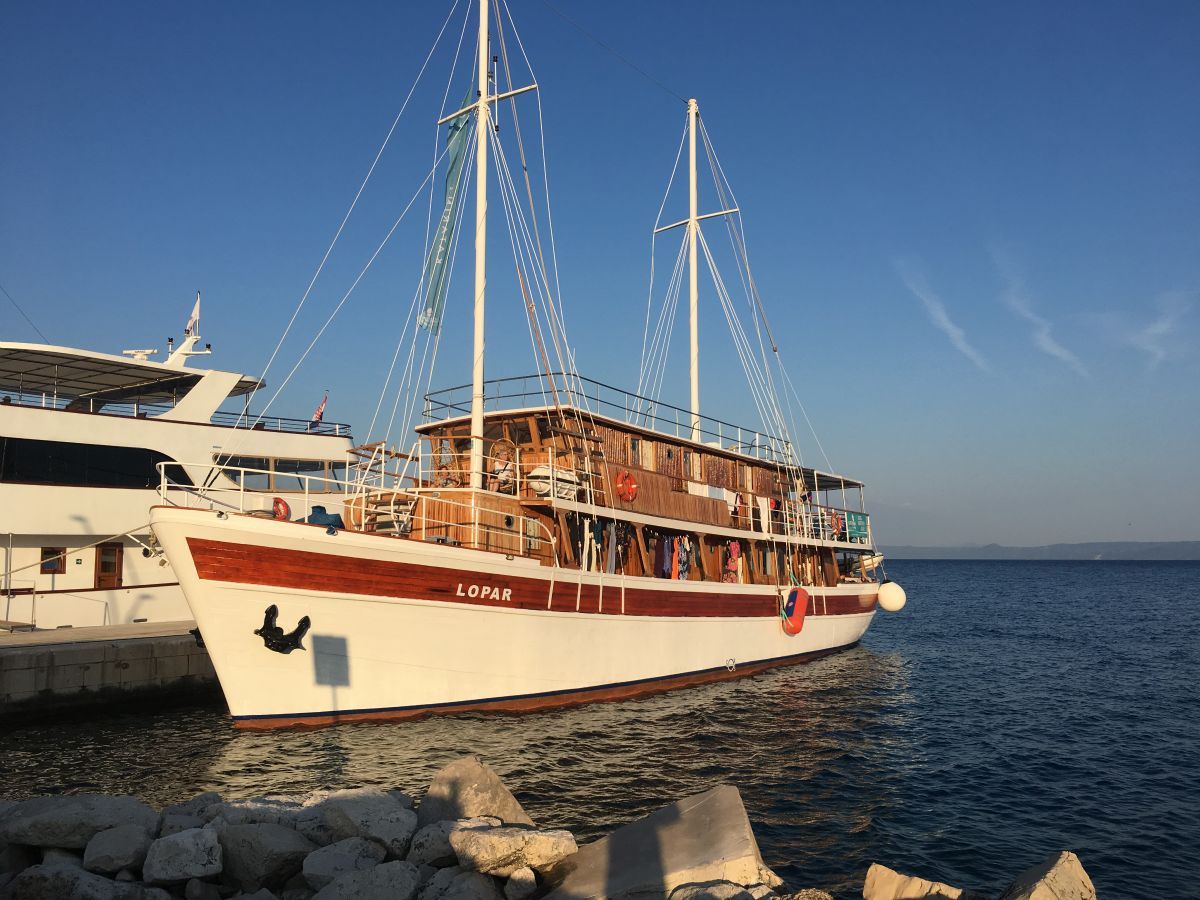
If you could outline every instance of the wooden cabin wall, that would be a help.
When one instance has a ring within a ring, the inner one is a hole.
[[[735,463],[731,460],[710,454],[704,454],[703,461],[703,480],[708,484],[715,487],[731,490],[735,490]]]
[[[629,445],[629,434],[608,427],[600,426],[597,429],[597,436],[601,438],[601,445],[605,458],[610,464],[625,465],[630,462]]]
[[[679,479],[631,466],[620,467],[609,465],[600,476],[606,479],[607,505],[614,508],[667,518],[727,527],[730,523],[729,506],[722,500],[683,493],[674,489],[674,485]],[[628,471],[635,476],[638,486],[637,496],[630,502],[623,501],[617,494],[615,480],[620,471]]]

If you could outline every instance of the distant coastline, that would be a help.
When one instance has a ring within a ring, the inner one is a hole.
[[[896,559],[1026,560],[1171,561],[1200,561],[1200,541],[1179,541],[1175,542],[1114,542],[1064,543],[1026,547],[1008,546],[996,544],[956,546],[885,546],[880,548],[886,557]]]

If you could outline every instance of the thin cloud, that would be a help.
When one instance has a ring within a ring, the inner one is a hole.
[[[1033,326],[1032,340],[1035,346],[1044,353],[1066,364],[1082,377],[1089,377],[1089,373],[1079,358],[1054,338],[1050,322],[1034,311],[1026,295],[1025,287],[1017,266],[1007,254],[993,245],[991,252],[993,260],[1007,283],[1001,299],[1010,310]]]
[[[906,287],[921,301],[932,324],[946,335],[954,347],[982,371],[991,372],[990,367],[981,354],[968,342],[964,330],[951,320],[945,306],[929,286],[922,273],[910,262],[903,260],[895,260],[895,267]]]
[[[1171,355],[1171,339],[1177,330],[1179,323],[1190,310],[1193,305],[1194,294],[1190,295],[1182,292],[1172,292],[1161,296],[1157,302],[1161,313],[1147,325],[1139,330],[1133,330],[1126,336],[1127,342],[1148,355],[1148,369],[1152,371]]]

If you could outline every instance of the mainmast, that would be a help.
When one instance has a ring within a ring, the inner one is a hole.
[[[478,97],[476,119],[476,199],[473,362],[471,424],[470,487],[476,490],[483,487],[484,448],[483,443],[485,328],[487,177],[489,112],[488,41],[488,10],[491,0],[478,0],[479,12],[478,56]]]
[[[690,439],[697,442],[701,440],[701,423],[699,393],[698,295],[698,268],[697,245],[699,237],[701,220],[738,212],[737,207],[703,215],[698,214],[698,191],[696,157],[696,133],[699,114],[697,101],[689,98],[687,107],[689,146],[689,215],[687,219],[656,229],[657,234],[683,225],[687,225],[689,275],[690,349],[690,380],[691,394]]]
[[[698,105],[695,99],[688,100],[689,146],[689,214],[688,229],[689,255],[690,367],[691,401],[691,440],[700,441],[698,317],[698,271],[696,250],[699,227],[696,158],[696,122],[698,115]]]

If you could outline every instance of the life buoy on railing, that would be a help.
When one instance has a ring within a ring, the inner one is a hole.
[[[616,490],[619,497],[625,502],[632,502],[636,499],[638,492],[638,485],[635,477],[633,473],[627,470],[621,470],[617,475],[615,480]]]
[[[809,601],[809,594],[802,588],[797,587],[791,589],[785,599],[781,599],[780,615],[782,628],[786,634],[791,635],[799,634],[803,627]]]
[[[844,523],[838,512],[835,511],[831,513],[830,522],[831,530],[834,537],[842,533]]]
[[[283,498],[275,497],[272,503],[272,512],[275,519],[285,521],[290,520],[290,509],[289,505]]]

